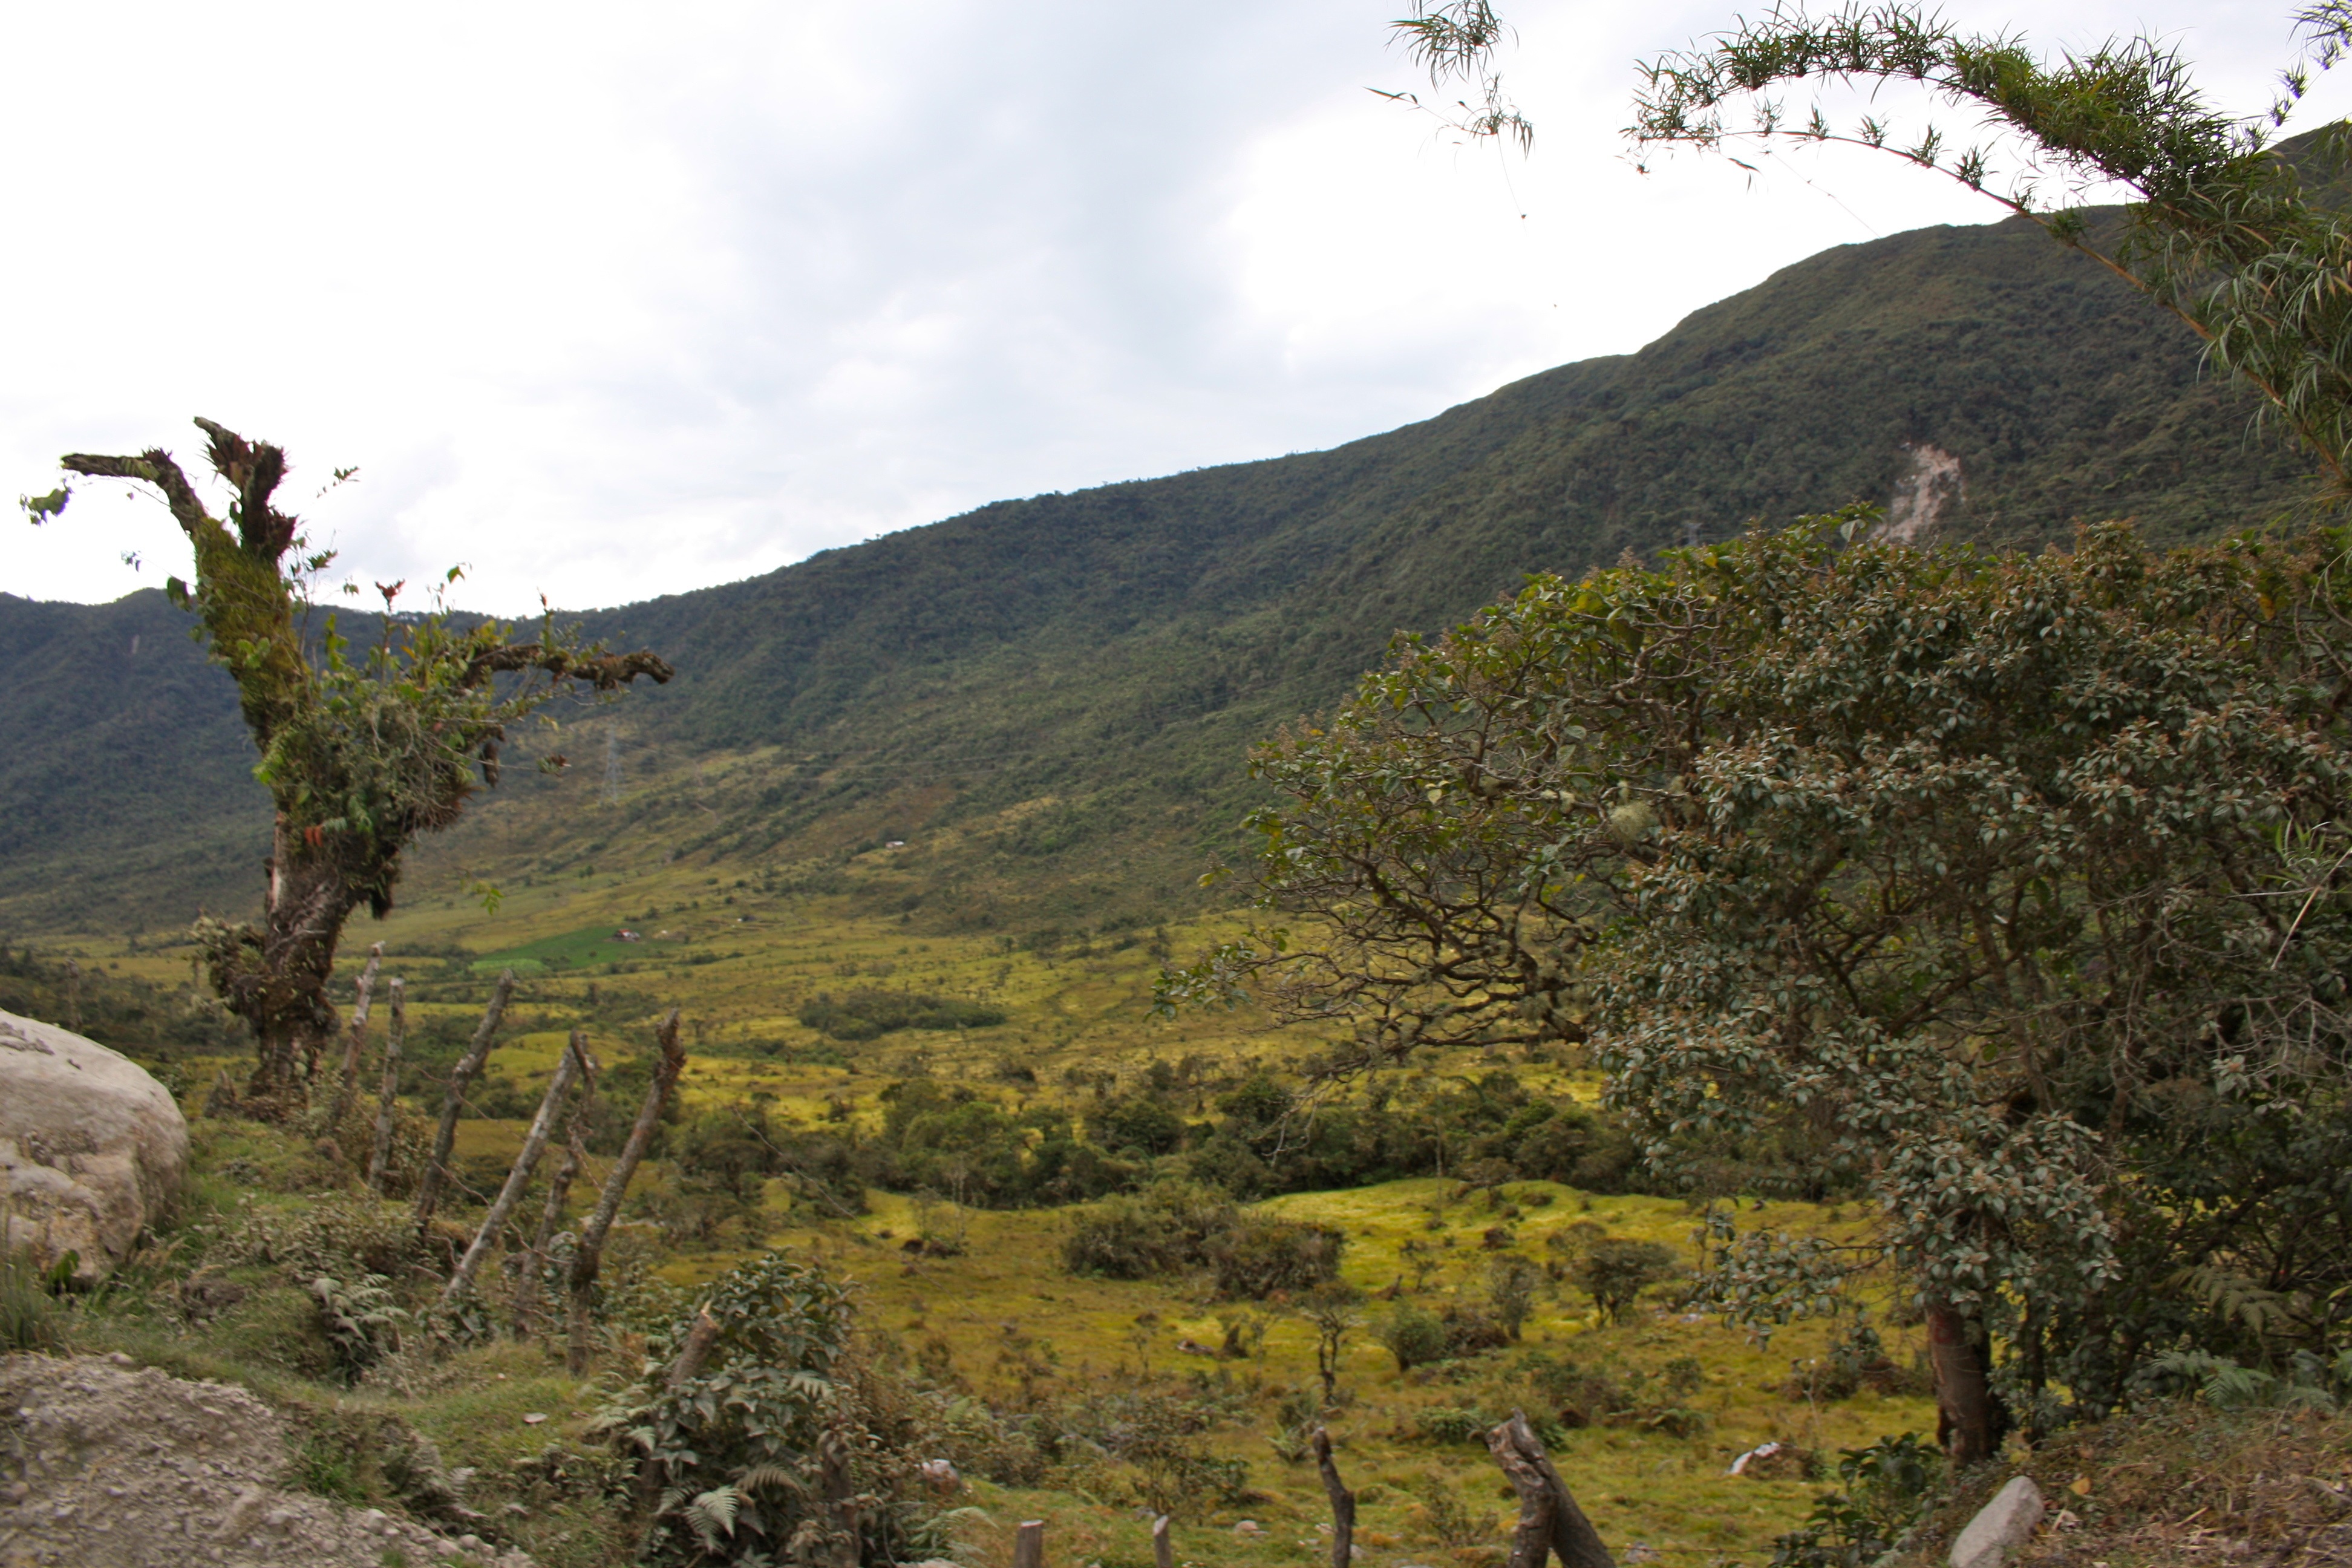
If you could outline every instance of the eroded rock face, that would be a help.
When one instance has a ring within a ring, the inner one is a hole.
[[[189,1142],[184,1119],[170,1094],[142,1068],[108,1047],[54,1026],[0,1011],[0,1201],[9,1245],[29,1246],[46,1264],[70,1251],[79,1255],[78,1275],[93,1280],[127,1255],[141,1230],[168,1203],[186,1173]]]

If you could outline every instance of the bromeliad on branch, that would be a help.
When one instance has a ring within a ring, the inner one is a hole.
[[[276,810],[263,922],[230,924],[206,918],[196,928],[213,985],[257,1037],[257,1062],[246,1096],[254,1112],[279,1118],[302,1101],[338,1020],[324,991],[345,920],[362,903],[379,919],[392,908],[403,850],[420,834],[451,825],[478,786],[496,784],[507,726],[574,687],[614,695],[642,675],[667,683],[674,671],[653,653],[612,654],[547,620],[533,641],[511,642],[506,625],[454,616],[436,595],[433,612],[412,618],[391,614],[400,584],[378,585],[386,607],[381,638],[356,658],[330,615],[315,644],[306,634],[313,584],[333,552],[310,551],[299,520],[272,502],[289,468],[283,450],[200,418],[209,464],[234,495],[226,521],[212,515],[177,462],[160,447],[131,456],[66,455],[61,465],[72,475],[128,479],[158,491],[194,551],[194,584],[170,579],[170,597],[197,615],[213,657],[236,679],[243,715],[261,755],[255,773],[271,790]],[[61,514],[71,493],[64,489],[24,503],[36,524]]]

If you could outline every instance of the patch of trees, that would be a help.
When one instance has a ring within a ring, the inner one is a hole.
[[[1299,1295],[1337,1279],[1345,1237],[1332,1228],[1242,1212],[1223,1192],[1181,1181],[1167,1181],[1130,1196],[1118,1196],[1073,1218],[1063,1246],[1063,1263],[1072,1273],[1132,1280],[1202,1272],[1222,1299],[1258,1300],[1278,1294]]]
[[[918,993],[862,988],[839,998],[821,990],[798,1014],[800,1023],[835,1039],[848,1042],[870,1040],[900,1029],[944,1031],[996,1026],[1004,1023],[1006,1015],[1000,1009],[964,1000]]]

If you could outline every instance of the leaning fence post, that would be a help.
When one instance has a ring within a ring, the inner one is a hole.
[[[1044,1557],[1043,1539],[1045,1526],[1043,1521],[1033,1520],[1022,1521],[1017,1528],[1013,1552],[1013,1568],[1043,1568]]]
[[[1167,1514],[1160,1514],[1152,1522],[1150,1536],[1155,1568],[1175,1568],[1175,1561],[1171,1531],[1171,1519]]]
[[[367,1181],[370,1190],[380,1197],[383,1192],[389,1165],[404,1033],[404,979],[395,976],[387,981],[389,1019],[382,1084]]]
[[[325,1125],[329,1137],[340,1137],[341,1122],[351,1110],[357,1093],[360,1063],[370,1010],[372,992],[383,957],[383,942],[372,943],[367,961],[356,983],[354,1010],[349,1022],[348,1036],[334,1101]]]
[[[1492,1430],[1487,1436],[1488,1448],[1520,1498],[1520,1518],[1513,1536],[1509,1568],[1542,1568],[1547,1548],[1558,1557],[1563,1568],[1616,1568],[1612,1555],[1573,1498],[1521,1411],[1515,1410],[1510,1418]]]
[[[440,1295],[436,1310],[447,1311],[467,1291],[483,1259],[496,1247],[530,1180],[568,1096],[573,1080],[582,1074],[582,1062],[576,1037],[560,1057],[540,1106],[505,1183]]]
[[[510,968],[501,971],[489,1003],[467,1050],[452,1069],[439,1121],[416,1197],[415,1223],[420,1242],[427,1234],[447,1172],[447,1168],[467,1087],[486,1061],[515,984],[514,971]]]
[[[1344,1485],[1335,1464],[1331,1442],[1326,1429],[1318,1425],[1312,1436],[1313,1449],[1333,1514],[1334,1532],[1331,1559],[1332,1568],[1349,1568],[1353,1556],[1352,1536],[1357,1503],[1356,1494]],[[1521,1564],[1515,1555],[1510,1568],[1542,1568],[1539,1555],[1533,1565]]]

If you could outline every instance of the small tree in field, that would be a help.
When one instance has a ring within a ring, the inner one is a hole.
[[[506,727],[572,687],[614,693],[641,675],[666,683],[673,670],[651,653],[613,655],[546,624],[537,640],[518,643],[494,620],[464,625],[440,608],[412,621],[390,614],[399,584],[381,588],[387,608],[383,638],[356,659],[329,616],[315,644],[308,635],[311,584],[333,554],[310,551],[299,521],[272,502],[289,467],[283,451],[200,418],[209,465],[233,493],[226,521],[213,516],[174,458],[159,447],[133,456],[66,455],[61,465],[73,475],[129,479],[158,491],[194,548],[194,584],[171,577],[166,593],[197,615],[213,658],[236,679],[243,715],[261,755],[255,773],[273,795],[275,819],[261,924],[199,921],[196,931],[212,984],[257,1037],[257,1062],[246,1096],[255,1113],[278,1119],[302,1101],[338,1019],[324,992],[343,924],[362,904],[379,920],[392,909],[403,850],[420,834],[450,825],[478,785],[496,785]],[[24,503],[37,524],[64,510],[68,489]]]

